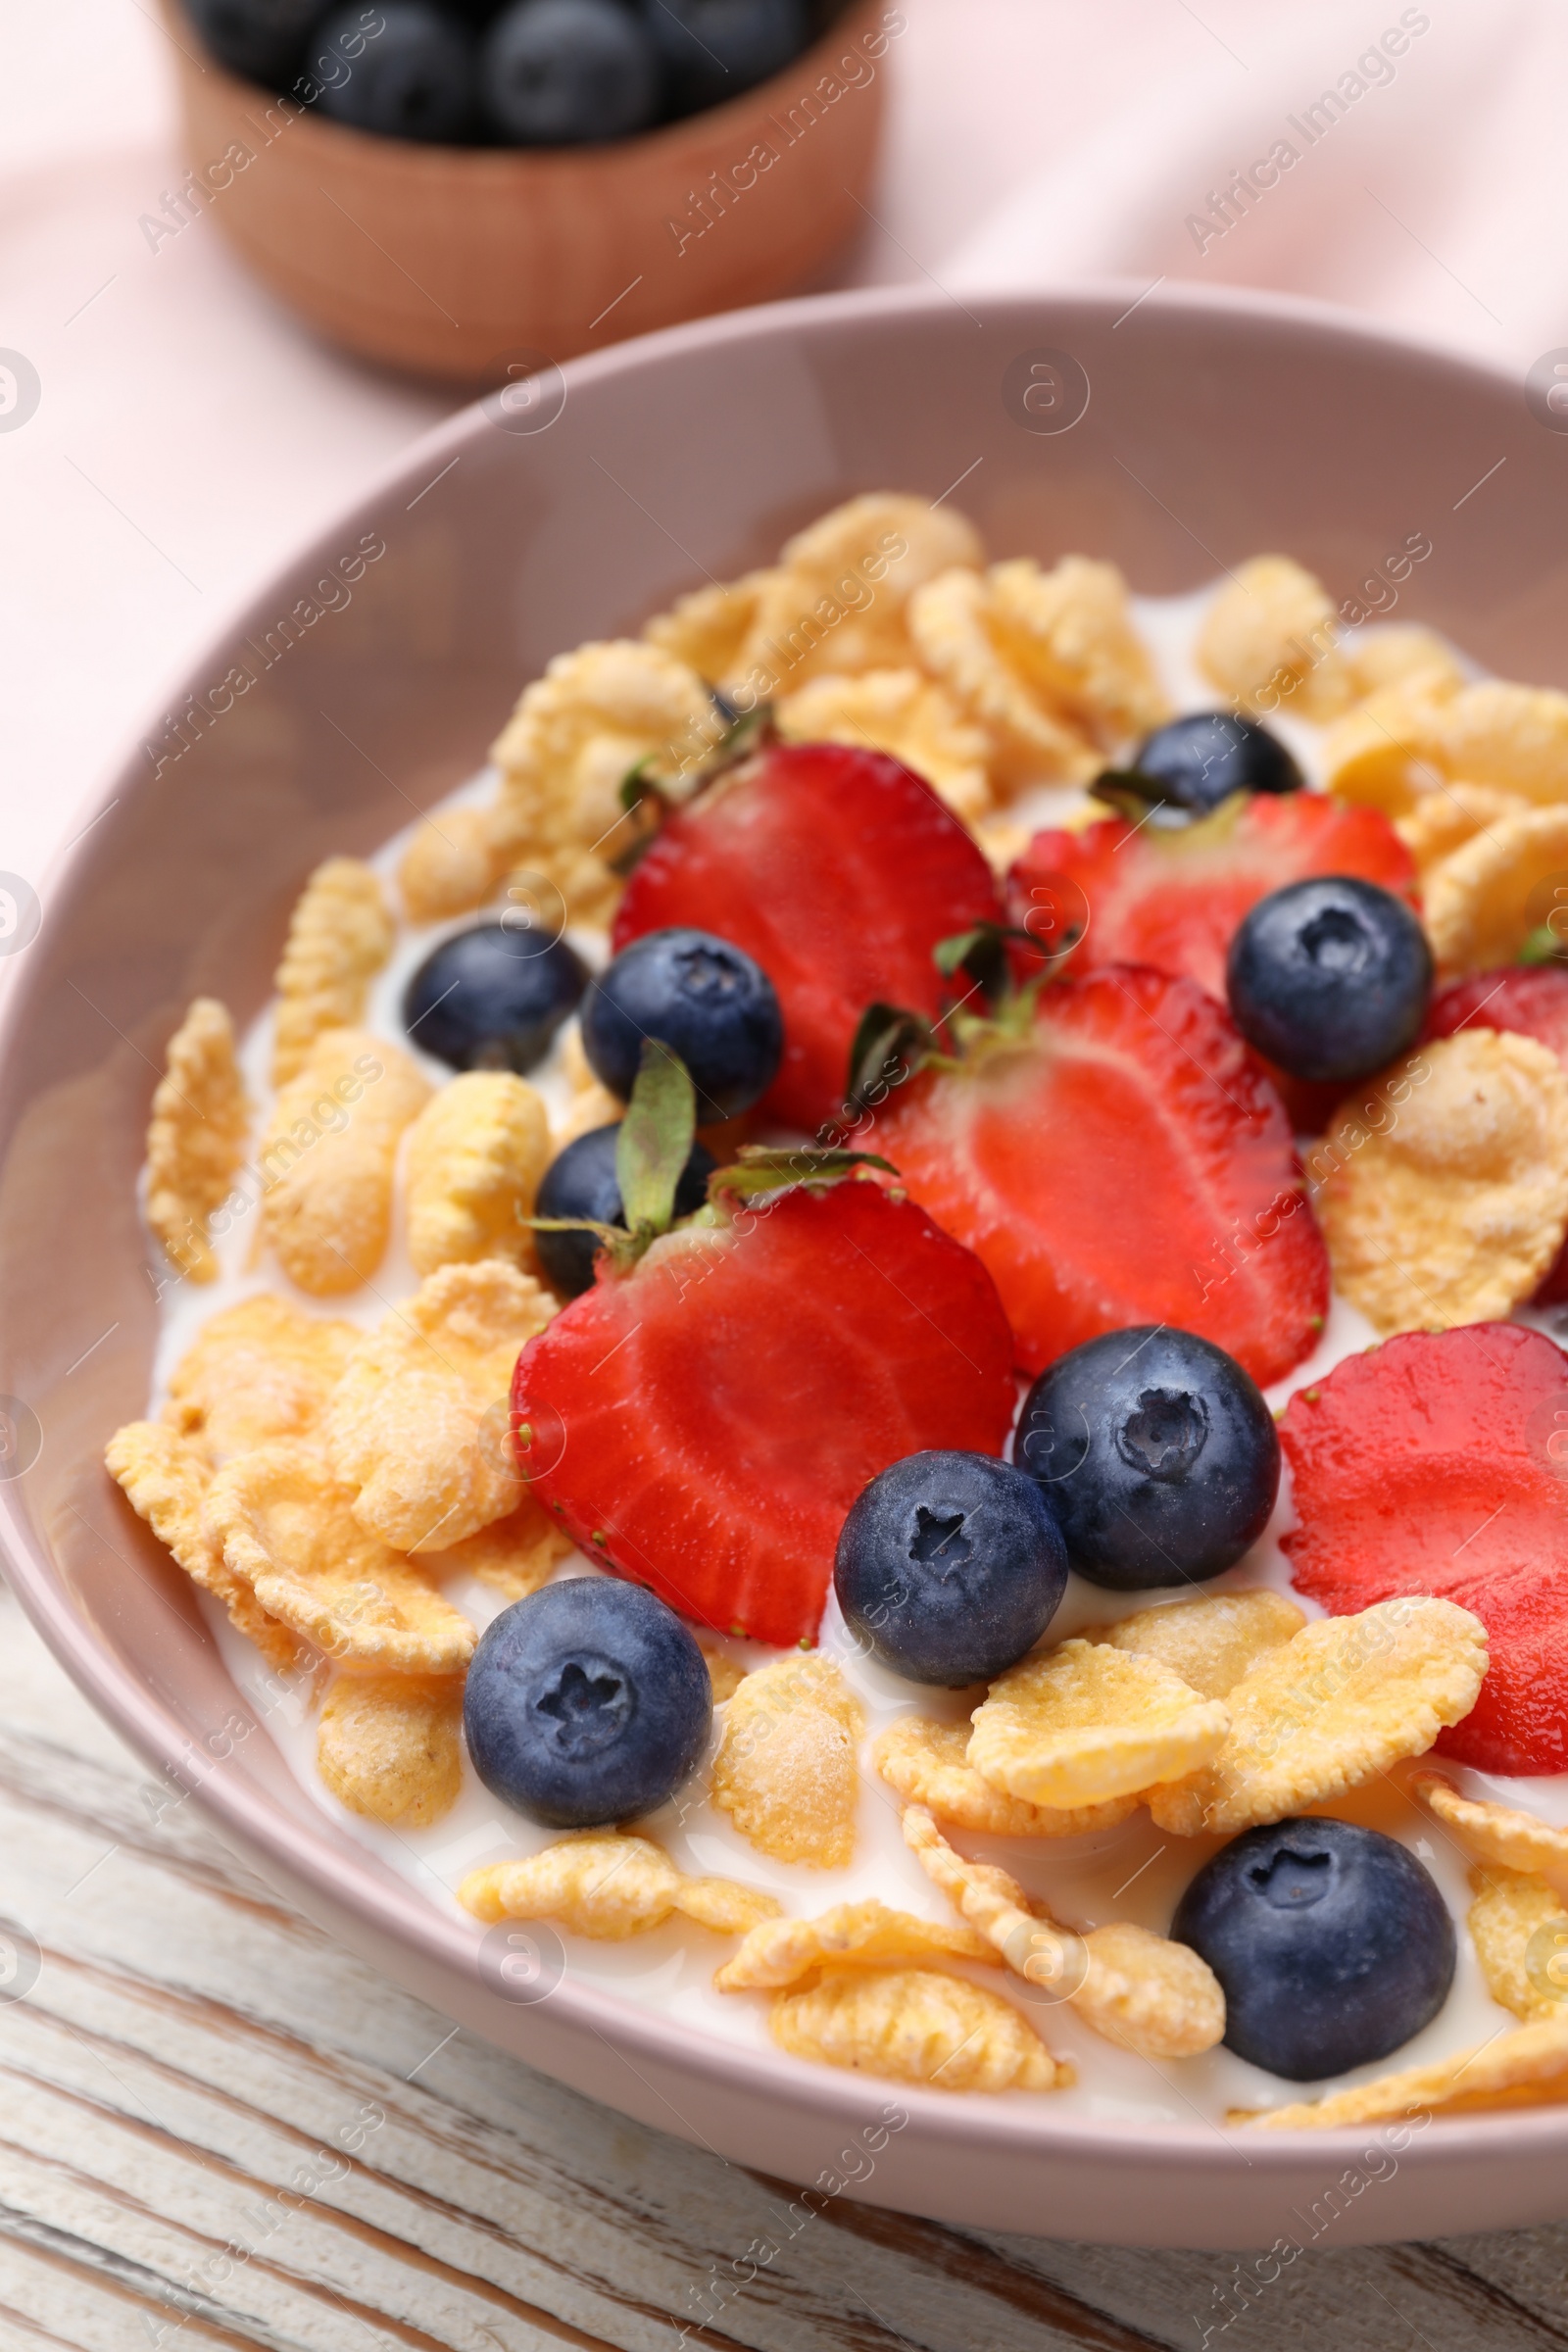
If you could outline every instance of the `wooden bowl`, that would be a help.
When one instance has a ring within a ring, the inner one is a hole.
[[[259,275],[326,337],[368,359],[469,386],[502,380],[518,360],[560,359],[711,312],[765,300],[804,284],[859,223],[885,106],[887,50],[906,21],[882,0],[853,0],[787,70],[727,103],[638,136],[600,146],[543,150],[469,149],[389,139],[349,128],[230,74],[197,50],[176,0],[164,0],[175,43],[185,134],[198,193]]]

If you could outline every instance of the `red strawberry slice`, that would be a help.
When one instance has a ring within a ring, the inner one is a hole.
[[[1319,793],[1302,792],[1287,796],[1238,795],[1205,819],[1183,827],[1137,826],[1119,816],[1097,821],[1078,833],[1051,830],[1036,835],[1007,877],[1008,919],[1054,948],[1066,928],[1088,926],[1069,962],[1075,972],[1128,961],[1190,977],[1225,1003],[1225,958],[1235,929],[1253,905],[1279,887],[1316,875],[1354,875],[1413,899],[1416,867],[1388,818],[1378,809],[1344,805]]]
[[[575,1299],[520,1353],[512,1394],[516,1420],[537,1435],[520,1451],[534,1492],[587,1552],[701,1623],[779,1645],[815,1641],[843,1519],[867,1481],[893,1461],[929,1446],[1001,1454],[1016,1404],[1008,1328],[987,1269],[911,1202],[865,1180],[848,1180],[826,1191],[796,1189],[748,1208],[735,1203],[719,1226],[678,1228],[623,1276],[603,1263],[595,1287]]]
[[[1478,1027],[1522,1032],[1546,1045],[1568,1068],[1568,968],[1558,965],[1509,967],[1466,976],[1436,994],[1429,1008],[1426,1035],[1436,1039]],[[1535,1295],[1537,1303],[1555,1303],[1568,1299],[1568,1245],[1567,1241]]]
[[[1568,1771],[1568,1360],[1547,1337],[1522,1326],[1495,1323],[1400,1336],[1342,1362],[1328,1378],[1293,1396],[1280,1428],[1300,1525],[1282,1539],[1298,1588],[1339,1615],[1404,1593],[1434,1593],[1472,1610],[1489,1629],[1491,1663],[1475,1709],[1437,1742],[1446,1754],[1486,1772],[1542,1774]]]
[[[773,980],[785,1021],[785,1057],[762,1107],[780,1121],[813,1132],[842,1106],[851,1046],[866,1006],[878,1000],[939,1017],[947,991],[930,956],[938,941],[1001,915],[996,884],[979,847],[922,780],[887,755],[837,745],[774,746],[735,768],[667,821],[630,879],[612,927],[614,951],[647,932],[686,924],[720,935],[751,954]]]
[[[930,1070],[891,1096],[876,1140],[916,1198],[990,1267],[1012,1325],[1019,1363],[1033,1374],[1066,1349],[1105,1330],[1157,1321],[1190,1329],[1231,1351],[1260,1384],[1281,1378],[1315,1346],[1329,1299],[1329,1269],[1281,1103],[1225,1013],[1195,982],[1125,965],[1046,987],[1017,1042],[985,1044],[957,1070]]]

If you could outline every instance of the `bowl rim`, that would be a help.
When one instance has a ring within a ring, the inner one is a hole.
[[[771,2047],[729,2041],[568,1977],[554,1989],[546,2010],[605,2043],[616,2056],[644,2060],[839,2128],[876,2117],[894,2096],[929,2144],[956,2158],[966,2146],[993,2154],[1103,2158],[1133,2143],[1163,2165],[1288,2174],[1299,2165],[1304,2146],[1320,2148],[1327,2168],[1397,2127],[1390,2120],[1310,2130],[1252,2131],[1070,2114],[1057,2120],[1046,2105],[972,2092],[953,2094],[799,2061]],[[73,1608],[56,1569],[0,1484],[0,1554],[20,1602],[61,1665],[139,1755],[182,1788],[284,1882],[299,1881],[323,1909],[349,1912],[377,1938],[410,1949],[440,1980],[479,1982],[474,1965],[478,1924],[449,1918],[367,1850],[357,1879],[340,1847],[236,1776],[211,1770],[193,1786],[180,1772],[187,1743],[175,1719]],[[1001,322],[1015,315],[1021,332],[1056,309],[1094,309],[1109,321],[1136,307],[1228,318],[1254,318],[1421,360],[1440,379],[1476,379],[1521,398],[1517,378],[1500,365],[1452,350],[1434,338],[1394,332],[1330,303],[1283,294],[1169,282],[1152,290],[1118,276],[1022,290],[964,287]],[[723,347],[864,321],[911,322],[942,315],[953,306],[944,290],[906,287],[859,289],[783,300],[670,326],[561,365],[569,392],[632,373],[668,356],[702,356]],[[482,401],[473,401],[413,441],[341,509],[252,585],[194,653],[181,661],[178,677],[199,680],[209,672],[214,656],[274,609],[273,584],[341,543],[344,531],[400,493],[427,487],[432,474],[490,429]],[[1424,2172],[1484,2160],[1489,2154],[1547,2158],[1568,2151],[1568,2103],[1438,2117],[1446,2128],[1403,2148],[1399,2161]],[[95,854],[88,838],[102,816],[148,776],[141,748],[157,731],[151,710],[170,707],[167,695],[149,709],[149,724],[126,736],[127,751],[77,813],[86,819],[43,869],[38,944],[52,928],[50,909],[70,894]],[[4,1085],[43,957],[21,956],[0,976],[0,1085]]]

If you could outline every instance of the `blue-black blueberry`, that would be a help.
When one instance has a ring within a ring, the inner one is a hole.
[[[581,1577],[554,1583],[508,1607],[483,1633],[467,1673],[463,1720],[469,1752],[480,1781],[503,1802],[548,1828],[576,1829],[610,1825],[653,1811],[692,1775],[709,1738],[712,1701],[709,1668],[692,1634],[669,1608],[646,1589],[607,1577]]]
[[[548,1167],[535,1198],[535,1213],[542,1217],[589,1219],[607,1225],[624,1225],[624,1210],[616,1172],[617,1123],[587,1132],[567,1145]],[[551,1283],[570,1298],[592,1287],[598,1242],[592,1233],[538,1231],[534,1237],[537,1255]],[[690,1215],[704,1204],[708,1179],[718,1163],[703,1145],[695,1142],[676,1190],[674,1206],[676,1217]]]
[[[531,1070],[544,1058],[559,1028],[578,1004],[589,979],[587,967],[564,940],[542,941],[536,932],[513,929],[503,919],[454,934],[432,951],[408,982],[403,1001],[404,1025],[413,1043],[455,1068]]]
[[[307,33],[319,13],[319,0],[187,0],[193,23],[219,63],[236,74],[273,87],[283,86],[300,63]]]
[[[505,140],[523,145],[562,145],[611,141],[638,130],[653,122],[662,105],[662,77],[655,42],[646,22],[617,0],[519,0],[497,15],[484,39],[480,67],[481,103],[493,127]]]
[[[1167,804],[1200,816],[1238,791],[1288,794],[1303,788],[1304,775],[1286,746],[1259,723],[1227,711],[1188,713],[1159,728],[1143,740],[1129,764],[1137,772],[1161,784]]]
[[[342,78],[325,82],[318,103],[321,111],[336,121],[369,132],[415,141],[461,141],[475,126],[478,54],[468,27],[429,0],[376,0],[381,28],[371,33],[356,56],[349,51],[363,32],[364,8],[354,0],[323,18],[317,31],[322,54],[340,50],[350,68]]]
[[[783,1052],[783,1021],[774,988],[760,966],[741,949],[716,936],[689,928],[672,928],[645,934],[626,947],[590,990],[582,1008],[581,1031],[585,1057],[606,1087],[624,1101],[630,1098],[645,1038],[661,1039],[685,1064],[696,1092],[699,1127],[731,1118],[758,1102],[775,1077]]]
[[[1032,1386],[1014,1434],[1013,1462],[1045,1487],[1074,1569],[1101,1587],[1129,1591],[1205,1581],[1235,1564],[1260,1536],[1274,1506],[1280,1475],[1280,1446],[1273,1418],[1257,1385],[1234,1358],[1206,1340],[1171,1326],[1142,1326],[1102,1334],[1059,1356]]]
[[[1232,1016],[1250,1043],[1292,1075],[1307,1081],[1351,1083],[1372,1073],[1410,1050],[1421,1031],[1433,984],[1433,957],[1419,919],[1404,901],[1377,885],[1355,877],[1319,877],[1288,885],[1256,903],[1236,929],[1227,956],[1227,990]]]
[[[846,1622],[885,1666],[913,1682],[956,1688],[995,1678],[1024,1655],[1043,1634],[1066,1591],[1068,1564],[1063,1540],[1045,1493],[1033,1479],[1002,1461],[972,1452],[931,1449],[899,1460],[872,1480],[851,1508],[838,1541],[834,1584]]]
[[[1453,1923],[1432,1875],[1404,1846],[1377,1831],[1334,1819],[1297,1818],[1250,1830],[1222,1848],[1198,1872],[1181,1898],[1169,1933],[1206,1960],[1224,1990],[1227,2006],[1226,2046],[1248,2061],[1293,2082],[1316,2082],[1385,2058],[1422,2030],[1443,2006],[1455,1973],[1456,1942]]]
[[[696,111],[735,96],[781,70],[806,47],[810,28],[804,0],[644,0],[644,15],[665,69],[671,110],[679,114]]]

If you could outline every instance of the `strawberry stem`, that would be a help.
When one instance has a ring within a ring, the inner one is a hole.
[[[617,1137],[615,1165],[626,1227],[641,1249],[668,1230],[673,1220],[675,1196],[695,1139],[695,1090],[685,1066],[662,1041],[646,1037],[642,1046],[638,1074]]]

